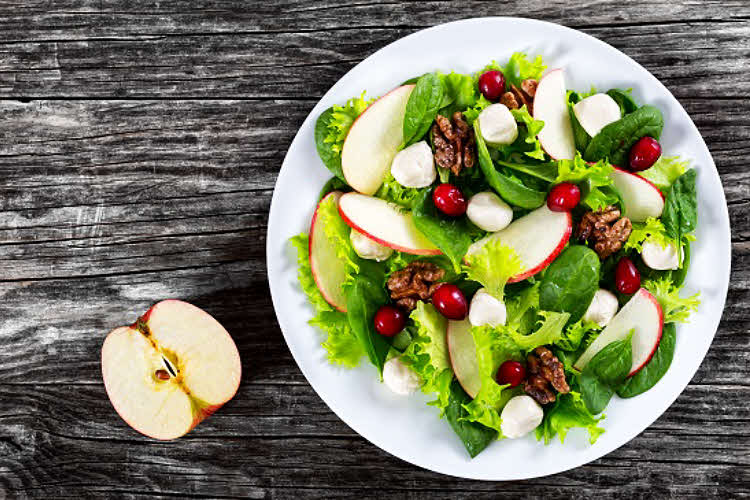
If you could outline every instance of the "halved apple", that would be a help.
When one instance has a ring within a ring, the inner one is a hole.
[[[393,90],[370,105],[353,123],[344,142],[341,155],[343,173],[348,184],[355,190],[368,195],[374,194],[382,183],[403,139],[403,123],[406,106],[414,85],[403,85]]]
[[[644,222],[647,218],[652,217],[658,218],[662,214],[665,204],[665,200],[663,194],[653,183],[637,174],[616,167],[610,176],[612,179],[615,187],[622,197],[625,205],[625,214],[632,222]]]
[[[341,287],[347,276],[347,269],[345,264],[337,255],[337,247],[326,235],[324,225],[319,217],[320,208],[323,203],[332,201],[337,204],[343,193],[335,191],[325,196],[318,204],[312,219],[309,240],[309,253],[312,275],[319,290],[327,302],[336,309],[342,312],[346,312],[346,297]]]
[[[481,380],[478,368],[476,353],[476,346],[471,331],[471,323],[467,320],[461,321],[449,321],[446,334],[449,353],[452,367],[458,381],[465,391],[471,398],[475,398],[481,388]]]
[[[532,212],[514,221],[508,226],[479,240],[470,246],[467,255],[471,255],[479,251],[486,243],[497,239],[514,250],[525,267],[523,272],[511,278],[508,282],[515,282],[523,280],[539,272],[551,263],[561,252],[569,240],[572,230],[572,218],[570,212],[556,212],[549,210],[546,204]]]
[[[559,68],[548,72],[539,81],[533,104],[534,119],[544,121],[544,126],[538,135],[539,141],[546,152],[555,160],[575,158],[575,142],[567,104],[564,71]]]
[[[443,253],[425,237],[415,226],[410,213],[396,206],[381,199],[357,193],[346,193],[339,199],[339,213],[346,224],[380,244],[401,252],[419,255],[438,255]]]
[[[218,321],[198,307],[179,300],[165,300],[153,306],[131,326],[116,328],[106,337],[102,349],[102,371],[105,388],[112,404],[122,419],[137,431],[147,436],[162,440],[174,439],[185,434],[214,412],[235,395],[241,379],[241,364],[238,351],[231,337]]]
[[[645,288],[640,288],[614,317],[592,344],[584,352],[574,364],[575,369],[582,370],[591,359],[606,346],[612,342],[625,339],[631,331],[633,331],[632,346],[632,366],[628,376],[632,376],[648,363],[656,350],[661,339],[663,327],[663,315],[661,307],[657,299]]]

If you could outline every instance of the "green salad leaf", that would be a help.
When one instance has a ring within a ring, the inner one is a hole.
[[[340,147],[335,151],[333,147],[335,144],[327,140],[330,132],[329,127],[332,121],[334,113],[334,108],[332,107],[323,112],[317,119],[314,131],[314,136],[316,149],[321,160],[326,167],[336,178],[345,183],[346,182],[342,168],[340,152]]]
[[[644,223],[633,223],[631,234],[626,242],[624,246],[624,250],[636,250],[639,254],[642,250],[643,243],[648,242],[656,243],[664,249],[670,244],[676,243],[667,234],[661,220],[651,217],[649,217]]]
[[[391,347],[390,343],[386,338],[375,331],[373,319],[377,310],[388,302],[388,296],[384,290],[382,284],[365,275],[356,275],[346,289],[347,318],[354,333],[368,358],[377,369],[381,377],[384,364]]]
[[[589,338],[589,344],[597,337],[590,334],[599,332],[602,328],[596,323],[582,318],[574,323],[568,324],[565,329],[561,338],[554,342],[554,345],[565,351],[577,351],[582,345],[584,338]]]
[[[695,230],[697,222],[697,204],[696,181],[696,171],[692,169],[686,172],[675,181],[670,188],[667,196],[664,210],[662,214],[662,221],[667,234],[675,241],[682,245],[688,235]]]
[[[580,381],[581,392],[587,409],[593,414],[601,413],[605,409],[618,386],[623,383],[632,366],[632,332],[626,339],[610,343],[595,355],[586,365],[581,372]]]
[[[626,379],[617,389],[617,394],[623,398],[629,398],[643,393],[652,388],[666,373],[673,360],[676,342],[676,328],[674,323],[665,324],[661,339],[655,353],[649,362],[634,375]]]
[[[585,151],[584,156],[585,161],[596,161],[607,159],[613,164],[623,166],[627,165],[629,152],[632,146],[642,137],[649,136],[659,140],[664,123],[661,111],[653,106],[646,105],[625,116],[619,120],[603,127],[596,136],[592,138]]]
[[[456,111],[463,111],[475,106],[478,98],[478,91],[477,87],[474,83],[472,76],[453,72],[446,75],[438,74],[443,84],[444,88],[443,100],[438,114],[449,117]]]
[[[374,196],[396,204],[405,208],[413,208],[419,199],[421,194],[428,189],[422,189],[405,187],[396,181],[392,174],[388,171],[385,176],[383,182]]]
[[[687,323],[691,312],[697,311],[700,304],[699,293],[683,298],[679,296],[679,288],[674,285],[672,281],[666,278],[652,280],[645,280],[641,285],[652,293],[659,303],[661,307],[665,324],[675,322]]]
[[[518,347],[525,351],[530,351],[540,346],[554,343],[560,340],[563,335],[563,330],[569,319],[570,315],[566,313],[547,311],[537,311],[542,318],[538,327],[532,334],[524,335],[512,328],[507,328],[508,333]]]
[[[530,114],[526,106],[525,104],[519,109],[514,109],[510,112],[517,122],[522,123],[526,129],[522,129],[524,137],[520,138],[524,143],[531,146],[529,150],[524,151],[524,155],[539,160],[545,160],[545,153],[538,138],[538,134],[544,128],[544,122],[540,120],[535,120]]]
[[[573,160],[558,160],[558,172],[553,184],[558,184],[562,182],[569,182],[582,186],[582,203],[595,211],[599,210],[611,204],[617,203],[619,198],[614,191],[611,175],[615,168],[609,163],[602,160],[592,164],[587,163],[578,152]]]
[[[578,152],[584,152],[591,138],[580,123],[574,111],[574,107],[581,99],[580,95],[576,92],[569,89],[566,94],[566,99],[569,117],[571,122],[573,132],[575,147]]]
[[[585,313],[599,287],[600,271],[600,261],[598,255],[591,249],[582,245],[572,245],[565,249],[552,263],[547,269],[541,282],[540,293],[540,306],[543,310],[563,312],[569,313],[571,322],[577,322]]]
[[[443,103],[444,89],[443,83],[436,73],[427,73],[419,78],[407,101],[403,122],[403,139],[402,148],[410,145],[418,141],[426,134]]]
[[[643,177],[649,180],[655,185],[664,193],[668,193],[670,188],[675,181],[686,172],[690,164],[690,160],[684,160],[678,156],[673,156],[669,157],[661,156],[652,167],[639,173]]]
[[[543,422],[536,430],[536,436],[538,440],[544,440],[545,444],[549,443],[558,434],[562,443],[570,429],[578,427],[586,429],[589,434],[589,440],[591,444],[595,443],[601,434],[606,431],[597,424],[604,419],[604,415],[596,417],[589,412],[579,392],[572,391],[567,394],[559,395],[556,401],[550,408],[545,410]]]
[[[343,106],[334,105],[327,123],[328,134],[324,140],[324,142],[330,145],[331,151],[340,156],[344,141],[353,123],[356,119],[374,100],[367,101],[365,98],[365,91],[360,96],[349,99]]]
[[[497,438],[498,432],[483,425],[468,420],[468,411],[463,407],[471,402],[471,398],[466,394],[457,380],[454,380],[450,387],[450,392],[449,403],[445,410],[445,415],[451,427],[461,440],[470,456],[474,458],[482,451],[493,441]]]
[[[507,85],[513,84],[520,88],[521,82],[527,79],[540,80],[547,67],[544,63],[541,55],[537,55],[534,59],[530,61],[525,53],[519,52],[514,52],[503,70],[504,75],[506,79]]]
[[[522,272],[524,267],[519,257],[513,249],[505,245],[498,239],[493,239],[486,243],[478,252],[465,257],[466,264],[462,268],[468,279],[481,283],[489,294],[500,300],[502,299],[505,285],[511,277]]]
[[[632,97],[632,89],[628,89],[624,90],[615,88],[607,91],[606,94],[613,98],[620,108],[621,116],[631,113],[637,110],[639,106]]]

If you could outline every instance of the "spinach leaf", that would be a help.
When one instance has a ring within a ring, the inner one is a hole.
[[[444,87],[439,77],[433,73],[429,73],[420,77],[410,95],[406,106],[403,124],[403,148],[420,140],[426,133],[434,120],[443,100]]]
[[[588,247],[580,245],[574,245],[567,248],[548,268],[543,277],[540,288],[540,309],[547,311],[565,312],[570,313],[569,323],[575,323],[583,316],[591,302],[599,286],[600,268],[600,262],[596,253]]]
[[[535,164],[512,163],[499,160],[496,160],[496,163],[504,167],[524,173],[528,175],[542,180],[548,182],[554,182],[558,175],[558,163],[557,161]]]
[[[332,107],[322,113],[317,119],[314,132],[315,143],[318,154],[325,166],[338,178],[342,181],[346,183],[341,164],[341,157],[339,153],[335,152],[332,148],[333,143],[324,142],[329,133],[328,126],[330,120],[334,112],[334,108]]]
[[[663,334],[658,347],[651,360],[639,371],[633,376],[625,380],[623,384],[618,387],[617,394],[623,398],[629,398],[643,393],[650,389],[664,376],[671,364],[674,355],[676,340],[676,328],[674,323],[669,323],[664,326]]]
[[[632,146],[642,137],[648,136],[659,139],[664,123],[661,111],[653,106],[646,105],[614,122],[607,125],[590,141],[583,156],[586,161],[596,161],[607,158],[612,164],[623,166],[627,165],[627,156]]]
[[[388,302],[388,296],[383,288],[382,283],[366,275],[358,274],[346,288],[347,317],[352,330],[362,346],[369,359],[378,370],[381,376],[384,364],[391,346],[384,336],[380,335],[375,331],[373,320],[375,314],[380,307]]]
[[[474,458],[482,451],[493,441],[497,438],[498,433],[494,430],[476,422],[472,422],[465,419],[469,412],[463,407],[472,401],[455,379],[450,386],[450,394],[449,403],[445,410],[445,415],[451,427],[461,440],[470,456]]]
[[[638,105],[632,97],[630,90],[624,90],[615,88],[607,91],[606,94],[610,96],[619,106],[622,116],[633,112],[638,109]]]
[[[685,236],[695,230],[697,222],[696,170],[692,169],[686,172],[677,179],[672,185],[668,193],[662,217],[662,221],[667,234],[681,245]]]
[[[461,262],[472,242],[472,231],[466,218],[447,218],[439,214],[432,201],[431,190],[425,190],[416,201],[411,214],[415,225],[420,232],[443,252],[451,261],[456,272],[460,272]]]
[[[322,200],[325,196],[331,192],[336,191],[340,191],[347,192],[352,190],[346,183],[342,181],[337,177],[331,177],[326,183],[321,190],[319,194],[318,201]]]
[[[619,386],[628,374],[632,365],[632,357],[631,334],[624,340],[612,342],[594,356],[584,368],[580,377],[580,383],[583,400],[588,410],[593,414],[601,413],[606,407],[615,392],[615,387]]]
[[[579,122],[573,108],[575,104],[581,100],[579,95],[576,92],[568,91],[567,98],[567,103],[569,115],[573,131],[575,146],[578,151],[584,152],[589,143],[591,138]]]
[[[690,242],[684,242],[682,246],[683,254],[682,262],[682,266],[676,270],[671,271],[671,279],[675,287],[681,287],[684,282],[689,268],[691,257],[690,246]]]
[[[494,166],[485,142],[481,134],[478,120],[476,120],[473,125],[475,133],[475,137],[480,167],[487,181],[494,190],[509,204],[524,208],[530,209],[537,208],[543,204],[546,198],[546,193],[534,190],[512,180],[497,171]]]

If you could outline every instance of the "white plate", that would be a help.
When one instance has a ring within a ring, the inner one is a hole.
[[[555,474],[595,460],[628,442],[655,421],[679,395],[696,372],[714,337],[724,306],[730,270],[730,234],[728,214],[720,179],[705,143],[684,109],[665,87],[644,68],[614,48],[586,34],[554,24],[518,18],[481,18],[450,23],[412,34],[385,47],[358,64],[330,89],[303,123],[286,156],[277,181],[270,211],[267,246],[267,260],[270,288],[277,317],[288,346],[308,381],[330,408],[355,431],[385,451],[418,466],[449,475],[486,480],[513,480]],[[378,381],[376,370],[365,360],[354,370],[337,369],[326,362],[319,332],[306,323],[313,313],[296,281],[296,257],[287,240],[292,236],[307,230],[319,190],[330,175],[316,154],[313,133],[316,118],[326,109],[366,90],[369,96],[379,96],[411,77],[435,70],[474,73],[493,59],[505,62],[513,51],[524,51],[531,55],[542,54],[550,68],[565,67],[568,88],[586,91],[593,85],[600,89],[633,87],[636,100],[655,105],[663,111],[666,125],[661,141],[665,154],[691,157],[698,172],[699,221],[685,293],[701,292],[702,305],[689,324],[679,326],[675,358],[666,376],[651,391],[629,400],[613,399],[606,411],[605,432],[593,446],[589,444],[584,430],[572,430],[563,445],[558,440],[546,447],[531,437],[495,442],[472,461],[446,421],[438,419],[438,410],[425,404],[430,398],[420,395],[405,398],[394,395]]]

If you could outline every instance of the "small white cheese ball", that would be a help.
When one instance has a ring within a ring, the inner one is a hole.
[[[383,371],[383,381],[388,388],[395,393],[401,395],[408,395],[413,393],[420,387],[419,379],[416,373],[403,362],[400,357],[393,357],[384,364]]]
[[[621,115],[619,106],[613,98],[606,94],[602,93],[598,93],[582,100],[573,106],[573,110],[577,120],[589,136],[594,137],[607,125],[620,119]]]
[[[487,144],[495,147],[512,144],[518,136],[518,127],[515,119],[508,108],[503,104],[498,103],[490,105],[479,114],[478,118],[481,134]]]
[[[617,297],[610,291],[604,289],[600,289],[596,291],[591,303],[583,316],[584,320],[593,322],[602,327],[606,326],[611,320],[617,312],[619,305]]]
[[[430,147],[426,141],[421,141],[402,150],[396,154],[391,165],[391,173],[396,181],[404,187],[415,188],[421,188],[426,187],[433,183],[437,176],[432,151]]]
[[[644,263],[650,268],[656,270],[676,270],[679,266],[679,260],[676,245],[671,243],[664,247],[655,242],[645,241],[642,246],[641,256]]]
[[[484,288],[480,288],[475,294],[470,303],[469,318],[470,323],[474,326],[481,326],[485,325],[496,326],[500,326],[505,324],[507,319],[507,314],[506,307],[503,301],[499,300],[490,294]]]
[[[481,229],[490,232],[496,232],[508,226],[511,222],[513,218],[513,212],[512,208],[493,192],[485,191],[476,194],[470,198],[467,208],[467,216],[471,222]]]
[[[364,259],[374,260],[379,262],[385,260],[390,257],[394,250],[382,245],[381,245],[365,235],[351,228],[350,235],[350,240],[357,255]]]
[[[501,412],[501,431],[504,436],[512,439],[521,437],[529,433],[541,424],[544,415],[542,407],[532,398],[527,395],[521,395],[511,398]]]

